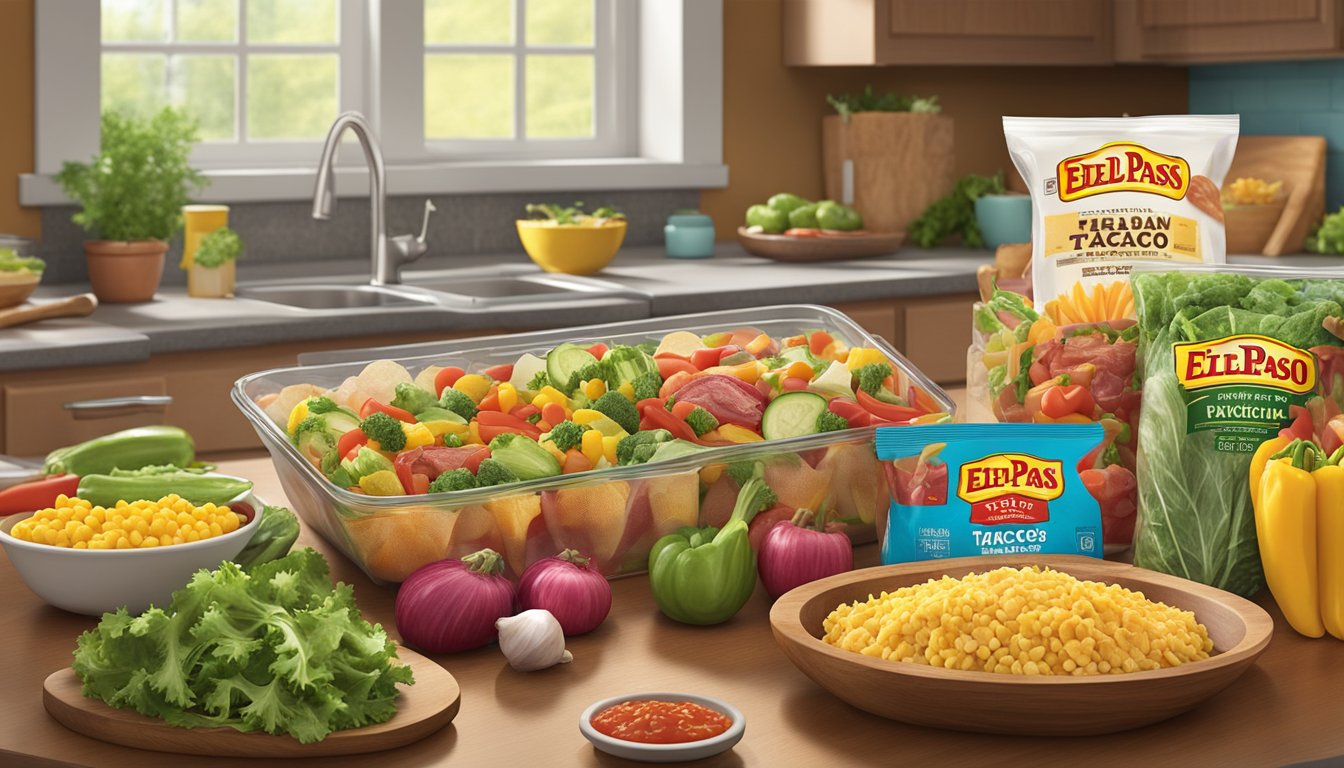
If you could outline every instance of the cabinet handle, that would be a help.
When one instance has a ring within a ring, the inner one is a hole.
[[[149,412],[163,412],[172,402],[172,397],[167,395],[141,395],[68,402],[62,407],[71,413],[75,419],[95,419]]]

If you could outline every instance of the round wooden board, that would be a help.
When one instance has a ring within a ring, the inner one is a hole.
[[[761,234],[749,233],[745,227],[738,227],[738,241],[747,252],[760,257],[785,262],[800,262],[844,260],[890,255],[897,251],[905,236],[904,232],[886,233],[869,233],[864,235],[801,237],[778,234]]]
[[[375,752],[405,746],[428,736],[451,722],[460,708],[460,687],[453,676],[433,661],[403,647],[398,647],[398,659],[411,667],[416,683],[400,690],[396,714],[386,723],[334,732],[322,741],[304,745],[290,736],[240,732],[230,728],[179,728],[130,710],[113,709],[101,701],[81,696],[81,682],[71,667],[52,673],[44,682],[43,703],[49,714],[64,726],[82,735],[123,746],[154,751],[215,756],[269,758],[334,756]]]
[[[873,714],[917,725],[973,732],[1044,736],[1077,736],[1110,733],[1153,723],[1183,713],[1233,683],[1268,646],[1273,630],[1272,618],[1257,605],[1236,595],[1191,581],[1125,564],[1069,555],[1017,555],[921,561],[852,571],[805,584],[783,595],[773,605],[770,616],[773,633],[783,652],[801,671],[842,700]],[[1024,676],[933,668],[927,665],[893,662],[841,649],[820,641],[823,620],[838,605],[937,578],[1023,565],[1049,566],[1082,579],[1120,585],[1142,593],[1149,599],[1194,612],[1197,621],[1205,625],[1214,643],[1214,655],[1209,659],[1168,668],[1126,674],[1086,676]]]

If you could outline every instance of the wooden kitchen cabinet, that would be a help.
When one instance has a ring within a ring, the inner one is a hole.
[[[1090,65],[1112,63],[1110,0],[858,0],[783,0],[784,61],[789,65]]]
[[[966,374],[966,351],[971,342],[971,307],[976,298],[973,293],[955,295],[836,304],[834,308],[844,313],[866,330],[885,339],[935,382],[944,385],[964,382]]]
[[[1114,4],[1115,57],[1118,62],[1153,63],[1225,62],[1341,55],[1341,0],[1152,0],[1111,0]]]

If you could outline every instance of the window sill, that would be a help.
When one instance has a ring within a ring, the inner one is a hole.
[[[386,177],[388,195],[408,195],[607,190],[723,188],[728,184],[728,167],[721,164],[690,164],[633,158],[604,159],[455,162],[387,167]],[[315,174],[314,168],[277,168],[252,170],[205,170],[210,185],[194,198],[201,202],[234,203],[312,199]],[[68,205],[72,203],[49,174],[21,174],[20,179],[20,204],[26,206]],[[347,167],[336,169],[338,195],[355,197],[368,195],[367,170],[361,167]]]

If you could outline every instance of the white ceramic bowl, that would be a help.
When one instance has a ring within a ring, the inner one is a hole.
[[[83,550],[33,543],[14,538],[8,531],[29,514],[12,515],[0,522],[0,544],[28,588],[52,606],[76,613],[97,616],[124,606],[133,614],[144,611],[150,605],[167,606],[173,592],[183,587],[198,569],[212,569],[241,552],[259,525],[262,502],[250,493],[239,499],[253,509],[252,517],[246,524],[228,534],[199,541],[146,549],[116,550]]]
[[[598,701],[585,709],[580,718],[580,731],[598,750],[629,760],[662,763],[703,759],[728,751],[741,740],[745,731],[745,717],[738,709],[719,699],[686,693],[651,692],[622,695]],[[733,723],[723,734],[699,741],[674,744],[647,744],[612,738],[597,731],[591,724],[592,718],[598,713],[614,705],[631,700],[689,701],[719,712],[729,717]]]

